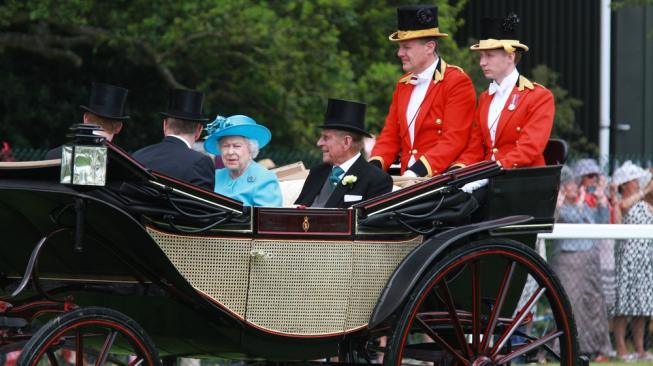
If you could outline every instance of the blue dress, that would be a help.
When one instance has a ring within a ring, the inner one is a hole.
[[[283,201],[279,182],[275,174],[269,171],[257,163],[252,161],[242,175],[235,179],[232,179],[227,168],[219,169],[215,171],[215,192],[236,200],[242,201],[245,206],[281,207]]]

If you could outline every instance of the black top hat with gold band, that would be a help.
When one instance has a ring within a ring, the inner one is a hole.
[[[479,43],[471,46],[470,49],[475,51],[495,49],[503,49],[507,52],[511,53],[519,49],[524,52],[528,52],[529,48],[518,40],[517,31],[517,27],[520,21],[519,17],[516,14],[512,13],[505,18],[483,18],[481,21],[481,35]]]
[[[447,37],[448,35],[439,31],[438,24],[438,8],[434,5],[410,5],[397,8],[397,18],[398,30],[389,36],[390,41],[401,41],[420,38],[431,37]]]

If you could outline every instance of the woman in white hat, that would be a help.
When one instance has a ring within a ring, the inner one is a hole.
[[[618,357],[625,360],[639,360],[653,361],[653,355],[647,352],[644,346],[644,328],[647,317],[653,316],[653,241],[645,239],[619,240],[615,249],[615,265],[617,284],[617,294],[614,307],[610,312],[614,319],[614,325],[615,345]],[[642,199],[653,190],[653,183],[651,179],[651,173],[635,165],[631,161],[627,161],[613,173],[613,184],[618,187],[622,199],[615,208],[623,214],[622,223],[627,224],[653,224],[653,207]],[[632,337],[636,353],[631,355],[627,353],[625,342],[626,327],[630,316],[632,319]]]
[[[255,206],[278,207],[282,205],[282,196],[279,182],[276,175],[254,161],[260,149],[269,143],[271,139],[271,133],[266,127],[256,123],[255,119],[242,115],[236,115],[226,118],[218,116],[215,121],[206,126],[210,133],[204,144],[204,148],[208,152],[221,157],[225,168],[216,170],[215,179],[215,192],[240,201],[247,206]]]

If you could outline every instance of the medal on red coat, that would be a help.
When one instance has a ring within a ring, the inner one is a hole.
[[[518,101],[519,97],[517,94],[514,94],[512,98],[511,102],[508,107],[508,110],[511,111],[515,110],[517,101]]]

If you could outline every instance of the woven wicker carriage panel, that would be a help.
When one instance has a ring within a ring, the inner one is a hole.
[[[356,242],[353,246],[353,265],[350,302],[346,326],[347,330],[359,327],[366,324],[369,320],[372,311],[388,279],[398,265],[410,251],[422,242],[422,238],[418,237],[412,240],[401,242]]]
[[[286,241],[262,241],[256,240],[253,244],[253,251],[263,254],[257,258],[252,259],[250,285],[246,319],[262,327],[279,332],[308,335],[313,334],[338,333],[344,331],[346,319],[352,266],[352,242]]]
[[[148,228],[147,230],[168,257],[175,267],[193,287],[205,293],[229,308],[234,312],[241,316],[245,315],[251,244],[252,239],[217,238],[186,236],[175,235],[161,232]]]

